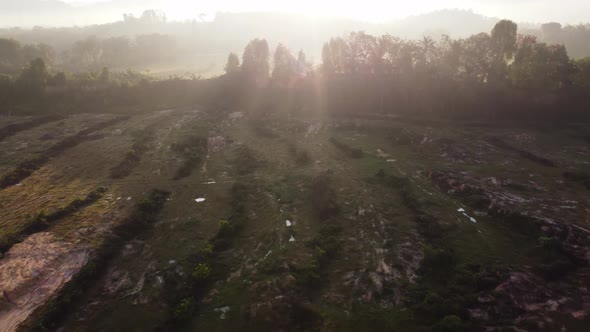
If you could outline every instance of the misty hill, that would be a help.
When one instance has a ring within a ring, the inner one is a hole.
[[[24,44],[48,44],[59,54],[70,51],[77,42],[92,38],[100,40],[122,37],[129,39],[129,43],[137,43],[137,37],[160,35],[168,38],[166,51],[174,55],[161,63],[139,64],[137,59],[130,59],[127,64],[135,69],[166,73],[193,72],[210,75],[220,73],[229,52],[241,53],[243,45],[255,38],[266,38],[272,49],[281,42],[294,51],[304,50],[313,63],[320,63],[322,45],[332,37],[343,36],[353,31],[363,31],[375,35],[388,34],[407,39],[418,39],[425,35],[438,39],[445,34],[455,38],[461,38],[482,32],[489,32],[500,19],[488,17],[466,10],[442,10],[385,23],[372,23],[343,18],[315,18],[297,14],[275,13],[217,13],[213,20],[168,21],[162,11],[145,11],[140,17],[130,14],[136,7],[154,5],[157,1],[140,2],[133,0],[115,3],[107,2],[84,6],[74,6],[58,1],[27,0],[23,2],[10,1],[0,3],[0,22],[18,22],[18,16],[41,23],[46,19],[66,17],[70,20],[60,21],[67,26],[71,20],[86,20],[90,17],[120,17],[111,23],[63,27],[8,28],[0,30],[0,38],[13,38]],[[552,32],[549,42],[559,44],[564,43],[574,58],[582,57],[590,54],[584,38],[590,34],[590,27],[559,27],[557,32]],[[544,41],[544,36],[540,27],[523,24],[519,24],[520,33],[532,34]],[[41,8],[29,16],[24,8]]]

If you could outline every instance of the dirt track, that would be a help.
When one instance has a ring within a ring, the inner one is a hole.
[[[14,246],[0,262],[0,291],[2,292],[0,302],[0,331],[13,331],[36,309],[57,293],[88,261],[88,250],[77,248],[71,243],[55,240],[51,233],[37,233],[27,238],[24,242]]]

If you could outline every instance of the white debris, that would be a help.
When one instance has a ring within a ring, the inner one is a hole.
[[[387,159],[386,161],[390,163],[393,163],[397,161],[396,159]]]
[[[286,225],[287,227],[291,227],[292,226],[292,222],[290,220],[286,220]]]
[[[242,112],[234,112],[229,115],[229,119],[233,121],[233,120],[237,120],[242,118],[244,115],[244,113]]]
[[[289,242],[295,242],[295,240],[294,236],[291,236],[289,240]]]
[[[127,201],[129,201],[133,198],[130,196],[128,198],[127,196]]]
[[[156,284],[158,285],[162,285],[164,282],[164,280],[162,276],[156,276]]]
[[[215,184],[216,184],[216,181],[212,180],[210,181],[202,183],[208,185]]]
[[[272,249],[270,250],[266,253],[266,254],[263,259],[265,259],[272,253]]]
[[[219,318],[223,320],[226,316],[226,313],[230,311],[230,307],[228,306],[224,306],[226,307],[216,308],[213,310],[216,312],[221,312],[220,316]]]
[[[476,223],[477,223],[477,220],[476,219],[472,217],[467,214],[465,209],[463,208],[459,208],[457,211],[461,213],[462,213],[462,215],[469,219],[471,222]]]
[[[198,198],[194,200],[196,201],[194,202],[201,203],[203,202],[207,199],[203,198]]]
[[[118,197],[117,200],[118,201],[122,199],[122,197]]]
[[[174,260],[170,260],[168,263],[171,265],[176,264],[176,261]]]

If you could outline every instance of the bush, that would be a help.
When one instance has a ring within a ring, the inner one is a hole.
[[[175,318],[180,320],[188,318],[189,316],[195,309],[196,308],[195,301],[193,298],[185,298],[178,303],[174,310],[174,314]]]
[[[193,278],[197,281],[203,281],[208,279],[211,274],[211,269],[209,265],[204,263],[199,263],[195,268],[192,273]]]
[[[198,136],[190,136],[182,141],[172,145],[171,149],[180,155],[184,159],[183,163],[175,173],[174,180],[178,180],[190,176],[192,172],[206,157],[208,150],[208,141],[206,137]]]

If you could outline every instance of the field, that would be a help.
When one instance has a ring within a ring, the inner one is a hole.
[[[56,118],[0,117],[0,248],[1,330],[128,331],[225,331],[235,329],[242,331],[494,331],[587,331],[590,323],[590,127],[578,124],[553,128],[427,121],[393,117],[357,118],[276,114],[263,116],[235,111],[221,113],[181,109],[128,115],[82,114]]]

